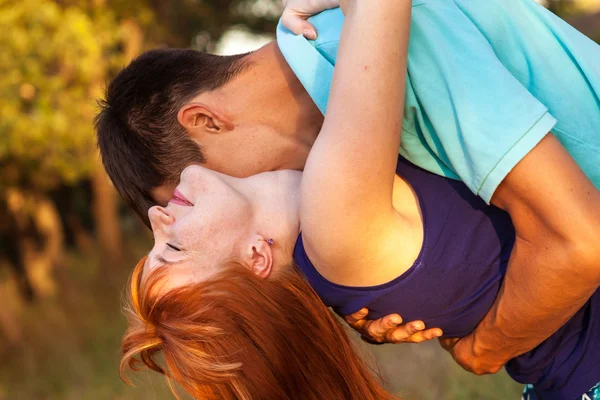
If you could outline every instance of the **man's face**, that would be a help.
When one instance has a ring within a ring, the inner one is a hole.
[[[206,162],[201,166],[231,176],[243,178],[263,172],[286,169],[303,170],[307,158],[310,150],[310,144],[301,143],[298,139],[281,133],[276,126],[252,122],[236,124],[234,129],[226,132],[203,136],[201,146]],[[178,182],[164,184],[153,189],[150,194],[155,203],[162,206],[167,205]],[[201,141],[194,138],[196,142]]]

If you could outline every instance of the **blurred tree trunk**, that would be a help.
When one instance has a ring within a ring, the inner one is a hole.
[[[102,165],[100,156],[98,152],[96,159],[96,167],[92,176],[92,187],[93,199],[92,211],[97,239],[104,261],[110,266],[117,266],[122,259],[123,255],[123,249],[122,234],[120,228],[118,206],[119,208],[118,198],[116,192],[109,179]],[[96,81],[92,83],[90,90],[93,97],[97,97],[96,94],[101,93],[104,83],[106,72],[105,66],[105,73],[98,76]],[[105,0],[94,0],[92,4],[95,9],[102,9],[105,5]]]
[[[28,301],[33,300],[34,292],[28,276],[25,263],[23,257],[24,252],[21,246],[23,233],[20,228],[15,214],[9,210],[7,198],[4,195],[0,202],[0,251],[1,249],[0,259],[6,262],[7,266],[12,272],[13,280],[19,295],[23,299]],[[5,319],[0,317],[0,321]]]
[[[63,255],[64,247],[63,226],[58,212],[54,204],[45,194],[12,189],[7,192],[8,210],[15,222],[14,231],[15,238],[14,245],[18,254],[10,260],[15,272],[15,277],[25,299],[32,299],[36,297],[47,297],[56,294],[56,286],[53,274],[54,270],[59,264]]]
[[[124,53],[125,63],[127,64],[141,53],[143,47],[144,37],[142,29],[136,21],[132,19],[126,19],[121,22],[121,26],[125,33]]]
[[[12,272],[12,279],[0,283],[0,298],[4,301],[0,310],[0,330],[11,345],[18,343],[24,334],[20,319],[21,310],[25,304],[39,298],[51,297],[57,293],[55,270],[60,264],[64,249],[63,225],[55,204],[44,193],[27,190],[9,188],[2,200],[2,223],[0,227],[2,243],[8,246],[3,251]]]
[[[0,332],[9,345],[13,345],[19,342],[22,336],[22,328],[20,323],[18,306],[25,300],[31,300],[33,297],[33,291],[27,275],[25,265],[22,259],[17,224],[15,217],[8,209],[7,198],[5,191],[0,191],[0,267],[5,268],[12,271],[12,279],[8,279],[0,281],[0,297],[3,303],[0,309]]]
[[[23,330],[19,319],[17,310],[9,304],[4,304],[0,309],[0,331],[8,342],[9,345],[14,345],[20,342]],[[0,298],[9,300],[13,303],[17,300],[12,292],[8,290],[6,283],[2,283],[0,286]]]
[[[63,185],[52,191],[50,195],[57,208],[63,222],[66,247],[73,246],[83,253],[90,254],[95,246],[95,241],[91,227],[89,223],[91,218],[89,206],[91,202],[91,183],[88,179],[73,185]]]
[[[92,178],[92,183],[94,198],[93,212],[97,234],[99,244],[107,261],[113,266],[123,259],[123,240],[120,228],[118,210],[119,204],[117,194],[110,182],[98,156],[98,164],[95,172]],[[140,53],[143,43],[143,35],[141,29],[135,21],[129,19],[122,21],[121,26],[125,33],[124,38],[124,47],[125,62],[127,63]],[[105,82],[98,82],[98,87],[102,87]],[[101,0],[97,3],[101,6]]]
[[[90,253],[94,246],[93,236],[84,228],[80,218],[74,212],[66,217],[66,223],[73,237],[73,240],[76,248],[83,253]]]
[[[36,194],[33,198],[34,207],[31,218],[33,228],[37,238],[25,237],[21,247],[24,252],[23,257],[25,261],[27,270],[35,295],[43,297],[51,296],[56,293],[56,284],[54,274],[54,269],[59,266],[63,256],[64,246],[63,226],[58,212],[54,204],[46,195]]]
[[[98,157],[98,164],[92,178],[92,185],[94,196],[93,212],[98,240],[101,248],[106,259],[113,266],[123,259],[123,240],[120,228],[118,209],[119,203],[118,197]],[[143,35],[141,30],[137,23],[131,19],[126,19],[121,22],[121,27],[124,31],[124,49],[125,63],[127,63],[140,53],[143,43]],[[97,8],[101,8],[105,6],[105,0],[95,0],[93,5]],[[96,82],[93,92],[104,86],[104,80]]]
[[[117,265],[122,259],[123,254],[122,237],[119,221],[119,217],[118,208],[119,204],[116,192],[110,182],[98,156],[98,164],[92,177],[93,201],[93,213],[98,243],[106,262],[110,265]]]

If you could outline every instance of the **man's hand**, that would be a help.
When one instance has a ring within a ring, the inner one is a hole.
[[[473,340],[471,335],[463,338],[440,338],[439,341],[441,346],[450,353],[455,361],[464,369],[477,375],[491,374],[495,374],[503,367],[504,363],[503,361],[493,361],[489,358],[485,359],[481,359],[473,356]]]
[[[395,314],[391,314],[377,320],[366,320],[368,313],[368,309],[364,308],[355,313],[344,317],[345,321],[354,329],[361,334],[362,338],[367,342],[380,344],[385,343],[419,343],[433,339],[441,336],[443,332],[438,328],[433,328],[425,330],[425,324],[421,321],[413,321],[402,325],[401,315]]]
[[[338,7],[340,6],[340,0],[283,0],[283,4],[284,8],[281,21],[284,26],[296,35],[301,35],[310,40],[315,40],[317,37],[317,32],[313,25],[307,21],[308,18],[325,10]]]

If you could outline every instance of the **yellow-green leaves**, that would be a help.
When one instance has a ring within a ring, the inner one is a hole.
[[[0,111],[0,166],[14,172],[0,176],[0,186],[31,184],[41,188],[50,188],[58,182],[72,183],[80,178],[88,176],[95,165],[95,140],[92,121],[97,109],[96,99],[100,97],[106,80],[107,73],[120,57],[118,46],[120,31],[117,21],[109,10],[96,10],[95,14],[73,7],[63,8],[50,0],[22,0],[18,2],[0,1]]]

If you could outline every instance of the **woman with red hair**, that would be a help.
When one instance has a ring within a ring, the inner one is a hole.
[[[299,229],[298,198],[301,175],[297,170],[262,174],[243,181],[245,186],[259,196],[262,210],[278,211],[266,222],[269,229],[250,227],[255,211],[249,198],[230,185],[229,177],[198,167],[191,167],[182,173],[182,181],[191,183],[190,188],[181,186],[179,194],[166,208],[155,207],[149,212],[156,241],[155,249],[137,265],[131,280],[127,311],[129,328],[123,340],[122,374],[128,367],[137,368],[140,363],[165,375],[197,399],[353,399],[360,400],[394,398],[385,391],[353,349],[342,327],[293,265],[292,250]],[[372,113],[379,107],[392,103],[401,108],[403,100],[411,1],[386,0],[377,2],[349,0],[346,11],[349,19],[343,41],[353,47],[342,50],[346,66],[337,72],[338,116],[327,117],[332,128],[341,119],[347,119],[359,103],[341,100],[351,94],[356,101],[358,93],[373,105],[370,116],[355,128],[378,129],[383,139],[380,148],[393,149],[400,136],[391,134],[399,122],[399,115]],[[359,40],[364,35],[386,38],[385,44],[375,52]],[[385,177],[387,189],[391,189],[392,167]],[[262,186],[273,179],[278,188]],[[159,365],[157,355],[163,353],[164,365]],[[395,156],[386,162],[391,168],[395,163]],[[343,131],[335,129],[336,137]]]
[[[127,311],[130,326],[124,338],[121,371],[143,365],[163,374],[198,399],[392,399],[369,373],[369,369],[354,352],[344,332],[327,307],[345,316],[367,307],[373,319],[395,313],[442,329],[446,337],[461,337],[472,331],[490,308],[500,288],[516,236],[508,214],[485,203],[460,182],[448,180],[415,167],[396,155],[400,142],[406,75],[406,64],[411,8],[411,0],[350,1],[346,6],[346,18],[325,122],[303,171],[271,171],[240,180],[196,165],[184,169],[177,191],[167,207],[151,207],[149,214],[155,239],[154,249],[137,266],[131,280]],[[600,296],[595,295],[562,328],[535,349],[510,361],[506,367],[515,380],[532,384],[549,398],[576,398],[600,380],[598,341]],[[583,174],[568,156],[556,161],[575,174]],[[548,149],[560,145],[550,136],[537,146]],[[587,180],[590,196],[599,196],[592,183]]]

